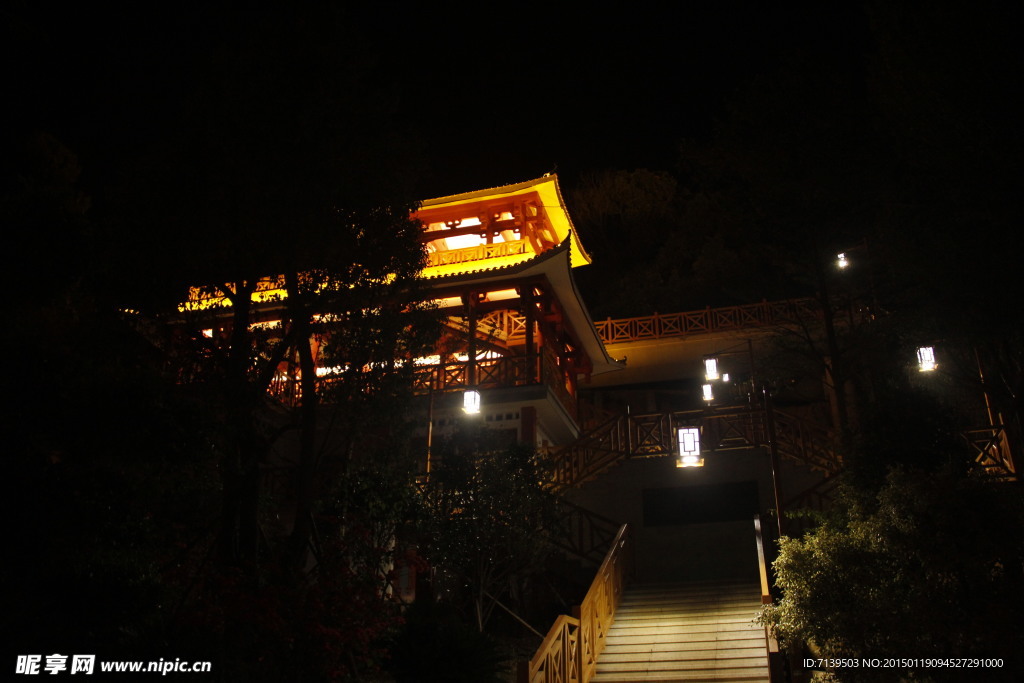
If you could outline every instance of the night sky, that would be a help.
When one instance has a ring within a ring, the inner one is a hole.
[[[439,9],[436,3],[388,2],[348,12],[354,36],[381,86],[399,94],[400,121],[418,140],[427,165],[417,187],[428,197],[530,179],[555,169],[570,187],[582,172],[611,168],[672,168],[680,139],[705,139],[726,112],[732,97],[768,73],[800,61],[821,64],[854,83],[868,47],[867,15],[859,3],[806,6],[735,2],[616,5],[605,7],[502,5],[499,13]],[[166,136],[213,49],[261,18],[257,10],[236,12],[195,3],[158,6],[136,4],[117,9],[21,2],[4,11],[5,65],[13,127],[50,131],[81,157],[84,187],[95,193],[117,171],[123,159]]]
[[[962,230],[979,228],[967,206],[991,212],[990,239],[1002,239],[1015,211],[1011,198],[1019,188],[1020,130],[1012,95],[1024,65],[1015,35],[1022,10],[995,2],[966,6],[931,2],[926,9],[870,0],[835,3],[681,2],[665,7],[651,3],[583,11],[560,4],[502,6],[500,14],[442,8],[433,3],[337,4],[341,19],[309,34],[342,55],[315,76],[293,34],[266,26],[294,27],[314,14],[292,8],[231,10],[189,2],[171,7],[68,8],[22,1],[2,16],[9,106],[3,109],[13,140],[40,131],[53,135],[77,155],[82,171],[78,186],[91,198],[90,220],[102,222],[123,208],[124,200],[164,186],[131,181],[140,169],[174,165],[177,140],[198,140],[196,110],[216,99],[238,71],[217,71],[226,56],[260,88],[260,77],[287,56],[284,89],[303,104],[269,93],[270,108],[228,135],[249,154],[274,146],[282,162],[302,164],[308,157],[293,153],[287,127],[309,112],[319,125],[306,139],[316,141],[337,130],[362,149],[342,151],[343,162],[384,193],[371,165],[400,169],[403,196],[420,200],[519,182],[557,171],[571,212],[598,265],[579,280],[589,300],[608,304],[600,316],[723,305],[795,295],[785,273],[759,257],[765,245],[809,245],[808,234],[818,235],[823,249],[862,240],[873,224],[875,242],[923,239],[924,227],[944,223],[945,239],[962,249]],[[672,174],[677,214],[660,227],[629,228],[634,244],[620,250],[614,228],[600,225],[609,205],[586,216],[604,172],[631,172],[639,168]],[[689,263],[663,268],[648,282],[648,299],[616,301],[599,285],[618,275],[634,283],[647,272],[652,253],[688,253]],[[370,136],[333,118],[341,106],[375,121]],[[335,99],[316,112],[325,78]],[[286,46],[281,52],[264,45],[268,36]],[[144,242],[151,239],[142,229],[131,234]],[[715,251],[717,238],[733,252]],[[895,216],[909,205],[912,216]]]

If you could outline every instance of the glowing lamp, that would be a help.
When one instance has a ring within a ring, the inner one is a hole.
[[[925,347],[918,347],[917,352],[918,368],[920,372],[928,372],[933,371],[938,367],[935,359],[934,348],[930,346]]]
[[[700,435],[699,428],[694,427],[678,428],[679,458],[677,467],[694,467],[703,465],[703,458],[700,457]]]
[[[479,391],[475,390],[465,390],[463,397],[463,409],[466,414],[479,414],[481,407],[481,397]]]
[[[844,269],[848,267],[849,263],[845,252],[837,254],[837,264],[840,269]]]
[[[713,388],[711,384],[705,384],[702,386],[703,396],[703,401],[710,402],[714,400],[713,392]]]
[[[708,381],[719,379],[719,375],[717,362],[717,358],[712,357],[704,359],[705,369],[705,379]]]

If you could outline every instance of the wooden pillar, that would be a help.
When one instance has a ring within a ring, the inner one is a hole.
[[[467,378],[467,386],[472,387],[476,387],[477,380],[476,373],[477,339],[476,333],[477,325],[477,309],[476,311],[477,297],[476,292],[471,291],[466,296],[466,300],[468,323],[468,355]]]
[[[567,389],[574,398],[577,396],[578,388],[578,380],[577,376],[580,368],[579,357],[580,354],[578,350],[574,350],[568,355],[566,365]]]
[[[521,287],[521,298],[523,302],[525,320],[526,352],[526,369],[527,375],[525,379],[527,384],[537,383],[536,341],[534,332],[536,315],[536,309],[532,285],[528,284]]]

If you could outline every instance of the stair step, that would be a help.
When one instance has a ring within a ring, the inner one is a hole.
[[[611,628],[625,634],[648,633],[670,633],[678,629],[685,631],[721,631],[725,630],[742,631],[761,627],[755,625],[753,613],[738,615],[715,615],[711,614],[700,617],[689,616],[665,617],[658,619],[637,619],[620,621],[616,620]]]
[[[770,683],[771,679],[765,674],[750,672],[718,672],[704,671],[690,672],[638,671],[625,676],[621,674],[595,674],[590,680],[596,683],[645,683],[649,682],[666,683],[690,683],[694,681],[715,681],[719,683]]]
[[[659,611],[688,608],[696,606],[732,606],[739,605],[760,607],[760,599],[749,596],[692,596],[688,597],[672,595],[658,598],[654,597],[642,600],[635,600],[623,601],[618,608],[622,611],[641,610],[655,610]]]
[[[657,661],[662,662],[701,661],[709,660],[720,661],[765,657],[765,649],[763,645],[759,646],[748,643],[746,647],[707,648],[707,642],[699,646],[691,648],[674,648],[670,650],[650,650],[646,652],[610,652],[606,649],[601,655],[601,663],[614,664]]]
[[[718,681],[768,682],[769,676],[764,629],[753,622],[760,607],[760,591],[756,584],[731,581],[708,581],[685,584],[650,584],[632,587],[624,594],[614,622],[609,630],[593,682],[624,683],[639,681]]]
[[[602,672],[646,671],[705,671],[709,670],[720,671],[755,668],[768,666],[767,654],[763,653],[759,656],[721,660],[714,658],[660,661],[656,660],[629,662],[610,662],[599,667]]]
[[[719,604],[699,602],[688,605],[682,604],[654,605],[647,609],[635,607],[617,610],[615,619],[663,619],[681,616],[698,616],[706,614],[735,615],[756,615],[761,605],[748,602]]]
[[[718,581],[708,580],[689,582],[685,584],[657,582],[646,583],[631,587],[629,591],[629,595],[643,595],[653,593],[669,593],[673,592],[690,595],[704,593],[729,593],[733,592],[748,593],[758,592],[758,587],[751,582],[740,580]]]
[[[677,651],[687,649],[705,649],[713,647],[719,649],[730,647],[741,648],[764,645],[764,632],[759,630],[740,633],[730,632],[659,634],[653,637],[634,638],[615,636],[615,640],[607,640],[604,653],[633,652],[649,652],[659,649]]]

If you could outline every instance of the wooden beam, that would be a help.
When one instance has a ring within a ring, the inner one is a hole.
[[[475,234],[482,236],[497,235],[504,231],[521,232],[522,226],[518,220],[507,220],[493,221],[487,224],[482,224],[463,227],[458,227],[427,231],[422,232],[419,237],[420,242],[427,243],[440,239]]]
[[[518,278],[511,278],[473,285],[477,291],[497,291],[509,289],[519,289],[527,287],[538,287],[545,289],[550,286],[544,276],[534,276],[528,279]],[[466,284],[460,284],[431,290],[427,292],[428,298],[435,299],[464,296],[470,287]]]
[[[520,307],[521,300],[518,298],[512,298],[495,301],[480,302],[476,304],[476,310],[481,313],[488,313],[496,310],[511,309],[516,309]],[[460,312],[464,310],[464,306],[460,304],[459,305],[444,307],[437,309],[443,313],[448,312]]]

